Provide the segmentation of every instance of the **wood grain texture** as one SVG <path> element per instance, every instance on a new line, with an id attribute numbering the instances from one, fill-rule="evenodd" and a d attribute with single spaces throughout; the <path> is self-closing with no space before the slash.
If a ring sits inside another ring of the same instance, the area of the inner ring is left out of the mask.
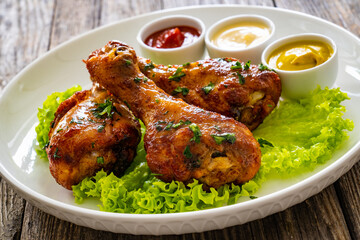
<path id="1" fill-rule="evenodd" d="M 23 1 L 1 0 L 0 5 L 0 93 L 13 77 L 23 68 L 40 55 L 48 50 L 49 34 L 53 9 L 53 1 Z M 0 178 L 0 192 L 1 196 L 0 201 L 1 210 L 0 215 L 0 239 L 18 239 L 21 234 L 21 230 L 25 204 L 25 200 L 15 193 L 13 189 L 7 184 L 3 178 Z"/>
<path id="2" fill-rule="evenodd" d="M 283 0 L 276 0 L 277 7 L 280 7 L 294 10 L 317 16 L 334 23 L 348 30 L 359 37 L 360 35 L 360 2 L 357 0 L 342 0 L 332 1 L 310 0 L 304 4 L 304 1 L 298 0 L 289 1 Z M 353 239 L 360 239 L 360 164 L 358 163 L 347 173 L 338 180 L 334 185 L 336 188 L 336 194 L 340 200 L 340 204 L 349 229 L 350 234 Z"/>
<path id="3" fill-rule="evenodd" d="M 69 1 L 57 1 L 54 10 L 53 21 L 51 27 L 51 37 L 49 43 L 49 47 L 52 48 L 58 45 L 63 42 L 68 40 L 75 36 L 88 31 L 98 26 L 99 26 L 101 9 L 100 1 L 94 0 L 79 0 L 75 1 L 71 1 L 69 4 Z"/>
<path id="4" fill-rule="evenodd" d="M 37 57 L 48 50 L 49 34 L 53 9 L 53 1 L 44 1 L 40 0 L 28 1 L 23 1 L 1 0 L 0 3 L 0 57 L 1 61 L 0 74 L 0 92 L 5 86 L 21 69 L 27 65 Z"/>
<path id="5" fill-rule="evenodd" d="M 0 201 L 0 205 L 1 209 L 0 214 L 0 239 L 17 239 L 21 234 L 21 230 L 23 218 L 25 202 L 20 196 L 16 194 L 12 188 L 2 179 L 0 182 L 0 192 L 1 196 Z"/>
<path id="6" fill-rule="evenodd" d="M 350 171 L 339 179 L 335 184 L 335 188 L 340 201 L 340 204 L 342 208 L 345 219 L 352 239 L 360 239 L 360 162 L 358 162 Z"/>
<path id="7" fill-rule="evenodd" d="M 155 0 L 143 1 L 119 0 L 113 1 L 97 0 L 63 1 L 59 0 L 47 1 L 21 1 L 1 0 L 0 5 L 0 59 L 4 64 L 0 65 L 0 91 L 16 73 L 42 53 L 75 36 L 97 27 L 119 20 L 158 10 L 185 6 L 209 4 L 246 4 L 268 6 L 276 6 L 303 12 L 326 19 L 346 28 L 360 37 L 360 24 L 359 20 L 360 4 L 358 0 L 337 0 L 333 1 L 317 0 L 302 1 L 298 0 L 291 1 L 281 0 L 186 0 L 182 1 L 170 0 Z M 360 214 L 359 210 L 360 192 L 360 163 L 359 163 L 335 183 L 318 194 L 302 203 L 281 212 L 253 222 L 220 230 L 175 236 L 136 236 L 98 231 L 73 224 L 56 218 L 47 214 L 27 203 L 14 192 L 1 178 L 0 201 L 1 208 L 0 217 L 0 239 L 170 239 L 304 239 L 360 239 Z"/>
<path id="8" fill-rule="evenodd" d="M 276 0 L 275 2 L 277 7 L 284 8 L 306 13 L 314 16 L 322 18 L 343 27 L 358 36 L 360 36 L 360 5 L 359 0 L 337 0 L 333 1 L 313 0 L 308 0 L 305 2 L 302 0 Z"/>
<path id="9" fill-rule="evenodd" d="M 104 1 L 101 8 L 101 25 L 103 25 L 127 18 L 137 16 L 142 14 L 151 12 L 163 9 L 162 5 L 162 1 L 158 0 L 147 0 L 145 5 L 144 1 L 138 0 L 133 1 L 131 0 L 116 0 L 114 1 Z"/>

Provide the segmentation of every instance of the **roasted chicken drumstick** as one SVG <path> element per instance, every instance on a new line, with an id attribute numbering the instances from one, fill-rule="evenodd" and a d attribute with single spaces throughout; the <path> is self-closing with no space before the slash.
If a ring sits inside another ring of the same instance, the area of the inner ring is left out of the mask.
<path id="1" fill-rule="evenodd" d="M 277 104 L 281 94 L 281 83 L 278 74 L 265 68 L 264 66 L 250 65 L 250 63 L 242 63 L 235 59 L 231 58 L 208 59 L 182 65 L 171 65 L 167 66 L 154 64 L 151 60 L 139 57 L 138 59 L 140 69 L 146 76 L 152 80 L 162 89 L 169 94 L 181 98 L 186 102 L 197 106 L 207 110 L 217 112 L 228 117 L 232 117 L 246 125 L 250 130 L 254 130 L 275 107 Z"/>
<path id="2" fill-rule="evenodd" d="M 106 90 L 94 85 L 91 90 L 86 90 L 76 93 L 71 97 L 60 104 L 55 114 L 55 118 L 49 133 L 49 137 L 50 141 L 46 149 L 50 165 L 50 172 L 58 183 L 67 189 L 71 189 L 71 186 L 77 184 L 87 176 L 93 176 L 100 169 L 118 174 L 124 171 L 132 161 L 136 153 L 136 148 L 140 138 L 140 128 L 139 123 L 125 105 L 124 103 L 109 95 Z"/>
<path id="3" fill-rule="evenodd" d="M 241 184 L 253 178 L 260 166 L 260 148 L 258 143 L 245 125 L 230 118 L 187 104 L 183 100 L 172 97 L 159 88 L 156 84 L 141 73 L 137 63 L 136 53 L 132 48 L 123 43 L 116 41 L 111 41 L 104 47 L 95 51 L 84 61 L 91 76 L 92 81 L 98 83 L 119 98 L 123 100 L 129 105 L 135 116 L 142 120 L 147 128 L 144 140 L 147 154 L 146 158 L 150 168 L 158 177 L 164 181 L 178 180 L 186 183 L 194 178 L 208 186 L 217 188 L 224 184 L 229 183 Z"/>

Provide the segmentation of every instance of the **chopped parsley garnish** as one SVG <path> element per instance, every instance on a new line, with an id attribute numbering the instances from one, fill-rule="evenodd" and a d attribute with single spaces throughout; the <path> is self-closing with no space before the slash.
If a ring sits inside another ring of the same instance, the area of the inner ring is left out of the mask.
<path id="1" fill-rule="evenodd" d="M 162 124 L 165 124 L 167 122 L 163 121 L 158 121 L 155 125 L 155 127 L 157 131 L 160 131 L 164 128 L 160 125 Z"/>
<path id="2" fill-rule="evenodd" d="M 162 114 L 165 115 L 169 113 L 169 111 L 167 111 Z"/>
<path id="3" fill-rule="evenodd" d="M 87 119 L 87 120 L 92 123 L 97 123 L 97 122 L 90 118 Z"/>
<path id="4" fill-rule="evenodd" d="M 244 69 L 244 70 L 248 70 L 250 67 L 251 63 L 250 59 L 249 62 L 248 60 L 246 64 L 245 62 Z"/>
<path id="5" fill-rule="evenodd" d="M 104 130 L 105 126 L 105 124 L 101 125 L 99 125 L 97 129 L 98 132 L 102 132 Z"/>
<path id="6" fill-rule="evenodd" d="M 188 146 L 186 146 L 184 152 L 183 153 L 185 157 L 189 159 L 192 158 L 192 154 L 190 150 L 190 147 Z"/>
<path id="7" fill-rule="evenodd" d="M 131 108 L 127 101 L 123 101 L 128 108 L 131 109 Z"/>
<path id="8" fill-rule="evenodd" d="M 225 133 L 221 134 L 218 135 L 214 134 L 211 135 L 215 141 L 218 145 L 222 144 L 223 141 L 226 141 L 232 144 L 236 141 L 236 138 L 234 133 Z"/>
<path id="9" fill-rule="evenodd" d="M 262 138 L 257 139 L 258 143 L 259 141 L 260 147 L 265 147 L 266 145 L 272 147 L 274 147 L 274 145 L 270 142 Z"/>
<path id="10" fill-rule="evenodd" d="M 63 130 L 62 128 L 60 129 L 59 130 L 58 128 L 57 133 Z"/>
<path id="11" fill-rule="evenodd" d="M 187 125 L 191 124 L 191 121 L 187 120 L 186 121 L 180 120 L 179 123 L 175 124 L 174 125 L 174 121 L 172 121 L 168 123 L 165 121 L 159 121 L 155 124 L 155 128 L 159 131 L 163 130 L 167 130 L 176 129 L 182 125 Z M 166 124 L 165 128 L 164 126 L 163 128 L 162 124 Z M 200 135 L 201 137 L 201 132 Z"/>
<path id="12" fill-rule="evenodd" d="M 242 86 L 245 82 L 245 78 L 238 72 L 237 71 L 238 80 L 239 78 L 239 82 Z"/>
<path id="13" fill-rule="evenodd" d="M 270 104 L 266 105 L 270 108 L 272 108 L 274 106 Z"/>
<path id="14" fill-rule="evenodd" d="M 100 164 L 104 164 L 104 158 L 102 156 L 98 156 L 100 157 L 97 157 L 97 163 Z"/>
<path id="15" fill-rule="evenodd" d="M 201 66 L 203 64 L 199 63 L 198 64 L 197 66 Z"/>
<path id="16" fill-rule="evenodd" d="M 250 195 L 252 196 L 249 196 L 250 199 L 255 199 L 259 197 L 254 196 Z"/>
<path id="17" fill-rule="evenodd" d="M 155 73 L 154 74 L 153 72 L 152 77 L 155 77 Z"/>
<path id="18" fill-rule="evenodd" d="M 193 132 L 194 136 L 194 137 L 189 140 L 192 141 L 193 141 L 197 143 L 200 143 L 200 138 L 202 135 L 202 134 L 199 127 L 196 124 L 192 123 L 189 127 L 192 132 Z"/>
<path id="19" fill-rule="evenodd" d="M 61 158 L 61 156 L 57 155 L 58 151 L 58 148 L 56 148 L 54 153 L 53 156 L 54 159 L 59 158 Z"/>
<path id="20" fill-rule="evenodd" d="M 186 67 L 190 65 L 190 62 L 188 62 L 182 65 L 184 66 L 182 67 Z"/>
<path id="21" fill-rule="evenodd" d="M 141 82 L 142 78 L 136 77 L 134 79 L 135 84 L 136 83 L 137 83 Z"/>
<path id="22" fill-rule="evenodd" d="M 189 89 L 184 87 L 184 88 L 179 86 L 171 93 L 174 95 L 179 94 L 177 93 L 182 93 L 183 96 L 185 96 L 189 93 Z"/>
<path id="23" fill-rule="evenodd" d="M 171 130 L 171 129 L 173 125 L 174 121 L 169 122 L 165 127 L 164 130 Z"/>
<path id="24" fill-rule="evenodd" d="M 149 62 L 151 63 L 146 64 L 144 68 L 144 71 L 148 71 L 147 70 L 155 68 L 154 64 L 152 63 L 154 62 Z"/>
<path id="25" fill-rule="evenodd" d="M 91 145 L 92 148 L 94 148 L 95 144 L 95 142 L 92 142 Z"/>
<path id="26" fill-rule="evenodd" d="M 130 66 L 132 63 L 133 62 L 129 60 L 125 60 L 125 62 L 126 66 Z"/>
<path id="27" fill-rule="evenodd" d="M 159 99 L 155 99 L 155 102 L 158 103 L 159 103 Z"/>
<path id="28" fill-rule="evenodd" d="M 261 63 L 258 65 L 258 69 L 262 71 L 267 70 L 271 70 L 269 68 Z"/>
<path id="29" fill-rule="evenodd" d="M 219 126 L 215 125 L 214 127 L 217 131 L 221 132 L 222 131 Z"/>
<path id="30" fill-rule="evenodd" d="M 215 85 L 211 82 L 206 86 L 202 88 L 202 89 L 206 95 L 209 94 L 210 91 L 214 89 Z"/>
<path id="31" fill-rule="evenodd" d="M 108 116 L 106 117 L 112 118 L 113 115 L 116 110 L 113 105 L 113 102 L 106 98 L 105 103 L 95 104 L 99 107 L 95 108 L 97 109 L 91 110 L 96 118 L 104 118 L 106 114 Z"/>
<path id="32" fill-rule="evenodd" d="M 191 123 L 191 121 L 189 120 L 187 120 L 183 123 L 186 125 L 192 124 Z M 182 121 L 181 119 L 180 121 Z"/>
<path id="33" fill-rule="evenodd" d="M 179 67 L 173 75 L 169 77 L 169 80 L 172 80 L 178 82 L 182 79 L 181 78 L 185 76 L 186 74 L 182 72 L 183 68 L 181 67 Z"/>
<path id="34" fill-rule="evenodd" d="M 181 126 L 182 125 L 187 125 L 191 124 L 191 121 L 187 120 L 185 122 L 182 120 L 180 120 L 179 123 L 173 125 L 172 127 L 176 129 L 177 128 Z"/>
<path id="35" fill-rule="evenodd" d="M 235 65 L 234 65 L 229 68 L 233 69 L 231 70 L 238 69 L 242 70 L 242 66 L 240 62 L 238 61 L 236 61 Z"/>
<path id="36" fill-rule="evenodd" d="M 69 123 L 72 124 L 70 123 L 82 124 L 82 122 L 74 119 L 73 117 Z"/>
<path id="37" fill-rule="evenodd" d="M 222 61 L 220 60 L 228 62 L 230 62 L 234 61 L 228 58 L 221 58 L 217 61 Z"/>

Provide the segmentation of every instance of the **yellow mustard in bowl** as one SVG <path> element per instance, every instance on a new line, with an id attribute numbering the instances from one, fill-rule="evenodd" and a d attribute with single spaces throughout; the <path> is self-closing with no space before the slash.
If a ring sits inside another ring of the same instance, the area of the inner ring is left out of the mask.
<path id="1" fill-rule="evenodd" d="M 306 40 L 294 42 L 281 46 L 270 54 L 267 63 L 273 68 L 288 71 L 296 71 L 303 70 L 315 67 L 325 62 L 333 55 L 334 51 L 330 45 L 326 43 L 320 41 Z"/>
<path id="2" fill-rule="evenodd" d="M 235 23 L 224 27 L 213 35 L 211 42 L 218 47 L 225 49 L 231 50 L 238 49 L 243 49 L 258 45 L 266 40 L 270 37 L 271 31 L 268 26 L 260 22 L 245 21 L 241 22 Z"/>

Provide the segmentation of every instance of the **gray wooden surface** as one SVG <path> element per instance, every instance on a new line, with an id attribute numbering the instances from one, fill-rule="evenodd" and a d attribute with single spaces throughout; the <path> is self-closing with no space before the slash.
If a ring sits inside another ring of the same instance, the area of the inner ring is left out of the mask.
<path id="1" fill-rule="evenodd" d="M 347 29 L 359 37 L 360 33 L 360 0 L 310 0 L 306 1 L 296 0 L 186 0 L 182 1 L 170 0 L 145 0 L 141 1 L 121 0 L 112 1 L 100 0 L 62 0 L 0 0 L 0 92 L 18 72 L 35 59 L 47 51 L 77 35 L 108 23 L 149 12 L 176 7 L 209 4 L 239 4 L 269 6 L 290 9 L 306 13 L 323 18 Z M 1 208 L 0 217 L 0 239 L 360 239 L 360 163 L 358 162 L 350 171 L 333 184 L 318 194 L 299 204 L 284 211 L 253 222 L 220 230 L 176 236 L 136 236 L 98 231 L 60 220 L 43 212 L 22 199 L 0 175 Z"/>

